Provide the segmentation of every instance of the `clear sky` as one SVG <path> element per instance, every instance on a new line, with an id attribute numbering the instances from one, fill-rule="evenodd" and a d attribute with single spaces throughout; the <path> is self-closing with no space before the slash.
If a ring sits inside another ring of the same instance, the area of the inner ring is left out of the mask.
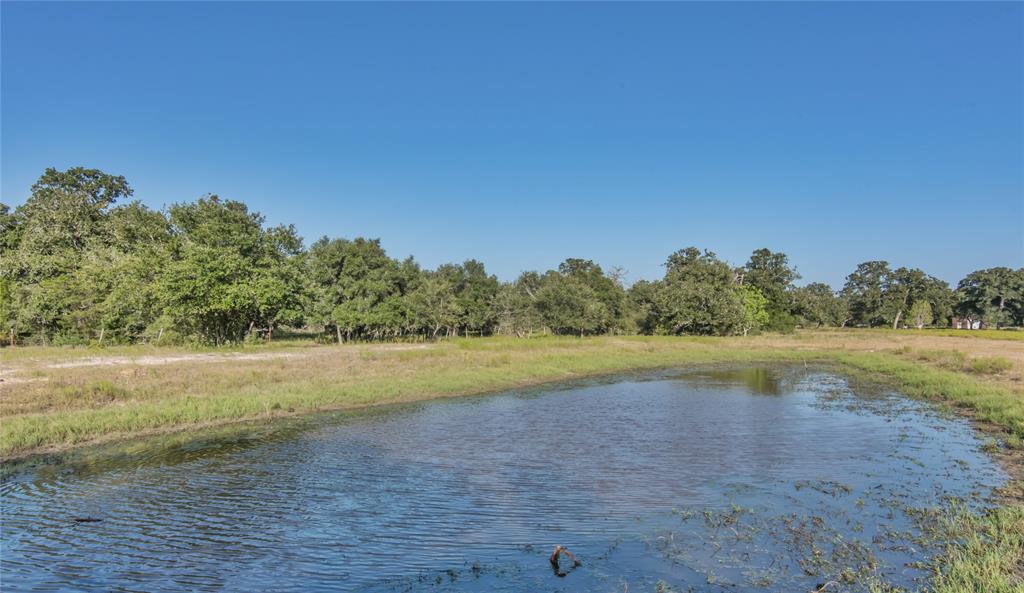
<path id="1" fill-rule="evenodd" d="M 273 223 L 292 222 L 309 243 L 320 235 L 379 237 L 392 256 L 413 255 L 426 266 L 477 257 L 504 280 L 525 269 L 547 269 L 569 256 L 627 268 L 629 280 L 660 277 L 667 254 L 688 244 L 710 249 L 737 265 L 759 246 L 787 252 L 807 281 L 822 280 L 838 286 L 858 262 L 875 258 L 919 268 L 954 283 L 972 269 L 1024 263 L 1024 3 L 786 4 L 492 4 L 158 3 L 78 4 L 2 2 L 2 15 L 2 199 L 20 205 L 43 168 L 84 165 L 127 176 L 140 200 L 156 208 L 209 193 L 245 201 Z"/>

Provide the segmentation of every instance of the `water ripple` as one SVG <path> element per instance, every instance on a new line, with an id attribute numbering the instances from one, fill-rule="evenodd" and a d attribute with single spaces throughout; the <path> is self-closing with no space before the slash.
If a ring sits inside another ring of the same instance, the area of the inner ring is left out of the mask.
<path id="1" fill-rule="evenodd" d="M 103 469 L 51 463 L 6 475 L 1 486 L 3 541 L 0 570 L 4 591 L 48 591 L 621 590 L 621 582 L 698 582 L 703 576 L 699 541 L 685 561 L 661 558 L 649 537 L 672 522 L 671 509 L 719 510 L 739 501 L 761 509 L 765 516 L 820 513 L 832 518 L 845 537 L 857 537 L 850 526 L 857 523 L 865 537 L 908 522 L 894 519 L 888 500 L 922 503 L 990 489 L 1004 477 L 978 450 L 978 443 L 965 422 L 943 419 L 895 398 L 879 398 L 869 406 L 853 396 L 838 377 L 809 373 L 785 381 L 759 368 L 756 375 L 712 373 L 594 383 L 579 387 L 438 402 L 364 414 L 337 415 L 299 431 L 260 430 L 222 442 L 147 451 Z M 565 545 L 590 560 L 565 580 L 552 575 L 545 558 L 555 544 Z M 910 582 L 913 574 L 900 575 L 904 556 L 887 555 L 893 574 Z M 738 577 L 728 590 L 758 590 Z M 849 488 L 837 494 L 819 485 L 833 483 Z M 779 543 L 767 540 L 757 543 L 766 551 Z"/>

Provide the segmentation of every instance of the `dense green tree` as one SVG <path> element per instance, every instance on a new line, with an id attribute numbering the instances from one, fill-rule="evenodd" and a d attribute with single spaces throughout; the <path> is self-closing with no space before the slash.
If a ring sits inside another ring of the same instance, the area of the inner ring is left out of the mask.
<path id="1" fill-rule="evenodd" d="M 333 329 L 339 342 L 359 338 L 380 338 L 406 323 L 397 317 L 402 309 L 394 299 L 402 296 L 408 282 L 407 273 L 399 263 L 387 256 L 378 239 L 330 239 L 324 236 L 311 247 L 306 260 L 312 285 L 312 319 L 328 330 Z M 389 303 L 385 312 L 375 310 L 385 302 Z"/>
<path id="2" fill-rule="evenodd" d="M 877 326 L 885 324 L 885 287 L 890 271 L 888 262 L 882 261 L 868 261 L 858 265 L 855 271 L 848 276 L 841 294 L 847 299 L 852 324 L 863 326 Z"/>
<path id="3" fill-rule="evenodd" d="M 849 319 L 849 311 L 846 299 L 836 294 L 831 287 L 823 283 L 812 283 L 805 286 L 794 289 L 794 313 L 801 319 L 804 326 L 817 327 L 829 326 L 836 327 L 843 327 Z"/>
<path id="4" fill-rule="evenodd" d="M 64 310 L 60 329 L 63 341 L 130 342 L 145 338 L 147 329 L 163 312 L 157 289 L 158 280 L 168 256 L 169 226 L 161 213 L 150 210 L 137 201 L 107 210 L 96 226 L 103 231 L 83 248 L 74 250 L 75 266 L 66 273 L 40 284 L 42 288 L 60 283 L 63 287 L 61 296 Z"/>
<path id="5" fill-rule="evenodd" d="M 623 332 L 632 322 L 627 313 L 629 304 L 626 292 L 618 278 L 608 277 L 600 266 L 590 260 L 571 258 L 561 263 L 557 271 L 550 271 L 542 275 L 534 273 L 524 274 L 506 294 L 504 315 L 506 326 L 510 325 L 510 316 L 514 314 L 515 321 L 511 323 L 517 333 L 522 333 L 528 327 L 538 322 L 553 333 L 583 335 Z M 533 313 L 526 309 L 527 305 L 532 307 Z"/>
<path id="6" fill-rule="evenodd" d="M 1024 271 L 997 267 L 971 273 L 953 293 L 946 283 L 914 268 L 891 269 L 885 261 L 862 262 L 848 278 L 840 294 L 820 282 L 797 289 L 793 283 L 799 278 L 785 254 L 758 248 L 743 267 L 735 269 L 709 252 L 690 247 L 669 255 L 662 280 L 637 282 L 626 291 L 620 270 L 607 274 L 595 261 L 570 257 L 552 271 L 524 273 L 513 282 L 501 283 L 476 259 L 423 271 L 411 257 L 399 262 L 387 255 L 378 240 L 320 238 L 307 252 L 292 226 L 267 227 L 264 218 L 241 203 L 210 196 L 155 212 L 139 202 L 120 203 L 133 194 L 124 178 L 81 167 L 61 171 L 49 168 L 32 187 L 27 201 L 13 211 L 0 203 L 0 326 L 6 338 L 41 343 L 123 342 L 180 339 L 220 343 L 271 336 L 277 326 L 314 327 L 339 341 L 500 334 L 526 336 L 538 332 L 579 335 L 633 332 L 720 335 L 790 329 L 798 319 L 804 326 L 923 326 L 943 324 L 954 312 L 998 327 L 1024 323 Z"/>
<path id="7" fill-rule="evenodd" d="M 109 208 L 119 199 L 131 196 L 133 192 L 123 176 L 110 175 L 98 170 L 78 167 L 64 171 L 48 168 L 31 189 L 31 195 L 23 206 L 18 208 L 15 215 L 18 219 L 20 248 L 44 257 L 73 255 L 97 240 L 103 240 L 106 234 L 105 219 Z M 54 268 L 66 270 L 75 262 L 54 262 Z M 51 269 L 44 267 L 40 272 L 47 272 Z"/>
<path id="8" fill-rule="evenodd" d="M 732 268 L 711 252 L 690 247 L 673 253 L 667 260 L 665 278 L 655 287 L 650 309 L 653 320 L 647 324 L 653 325 L 655 332 L 669 334 L 727 335 L 741 332 L 745 317 L 743 295 L 736 281 Z"/>
<path id="9" fill-rule="evenodd" d="M 1024 324 L 1024 269 L 1015 270 L 1005 267 L 995 267 L 972 272 L 960 282 L 956 292 L 958 300 L 956 312 L 963 317 L 981 320 L 987 324 L 996 327 Z"/>
<path id="10" fill-rule="evenodd" d="M 741 323 L 742 335 L 748 335 L 750 331 L 759 329 L 767 325 L 769 321 L 769 316 L 768 309 L 769 301 L 758 288 L 748 285 L 743 285 L 739 288 L 743 306 L 743 319 Z"/>
<path id="11" fill-rule="evenodd" d="M 662 285 L 661 281 L 654 282 L 645 280 L 636 281 L 629 289 L 628 293 L 633 319 L 633 323 L 639 332 L 643 334 L 653 334 L 658 333 L 659 323 L 657 305 L 657 295 Z"/>
<path id="12" fill-rule="evenodd" d="M 910 269 L 901 267 L 888 273 L 883 280 L 883 303 L 881 314 L 885 321 L 895 329 L 899 327 L 904 315 L 916 301 L 920 302 L 926 281 L 926 274 L 918 269 Z"/>
<path id="13" fill-rule="evenodd" d="M 908 316 L 908 322 L 919 330 L 933 322 L 933 310 L 930 303 L 926 300 L 919 300 L 914 303 L 910 309 Z"/>
<path id="14" fill-rule="evenodd" d="M 596 291 L 580 278 L 553 271 L 545 275 L 543 283 L 536 295 L 536 307 L 544 324 L 555 334 L 584 335 L 589 334 L 606 333 L 612 325 L 613 321 L 612 313 L 600 299 Z"/>
<path id="15" fill-rule="evenodd" d="M 544 324 L 536 304 L 536 296 L 539 291 L 543 281 L 538 272 L 523 272 L 514 282 L 504 283 L 500 286 L 493 305 L 497 334 L 525 337 L 543 329 Z"/>
<path id="16" fill-rule="evenodd" d="M 442 273 L 426 272 L 418 286 L 409 296 L 410 315 L 413 319 L 411 326 L 415 333 L 423 333 L 434 339 L 440 335 L 449 336 L 453 335 L 457 328 L 462 314 L 462 310 L 456 299 L 455 289 L 450 277 Z"/>
<path id="17" fill-rule="evenodd" d="M 740 272 L 742 284 L 754 287 L 767 299 L 766 309 L 769 319 L 764 325 L 769 329 L 776 331 L 790 331 L 796 326 L 796 319 L 793 314 L 794 303 L 793 298 L 793 283 L 801 277 L 789 264 L 787 255 L 763 248 L 754 251 L 746 265 Z"/>
<path id="18" fill-rule="evenodd" d="M 851 319 L 855 325 L 878 326 L 889 325 L 895 328 L 899 327 L 910 308 L 918 301 L 927 301 L 933 312 L 933 323 L 942 323 L 952 312 L 952 293 L 946 283 L 915 268 L 890 269 L 888 263 L 883 261 L 864 262 L 848 277 L 842 293 L 849 303 Z"/>
<path id="19" fill-rule="evenodd" d="M 5 275 L 0 275 L 0 343 L 8 343 L 13 346 L 16 328 L 13 304 L 13 281 Z"/>
<path id="20" fill-rule="evenodd" d="M 0 241 L 3 251 L 0 260 L 0 276 L 6 278 L 9 287 L 7 325 L 16 332 L 29 334 L 41 341 L 77 342 L 90 339 L 94 315 L 87 310 L 100 296 L 84 293 L 85 287 L 78 286 L 75 280 L 89 250 L 111 247 L 112 239 L 108 222 L 112 205 L 119 199 L 130 196 L 132 192 L 124 177 L 110 175 L 97 170 L 78 167 L 64 171 L 48 168 L 32 187 L 29 198 L 12 215 L 6 205 L 0 215 Z"/>
<path id="21" fill-rule="evenodd" d="M 447 277 L 454 295 L 457 313 L 456 332 L 460 329 L 464 335 L 474 334 L 481 335 L 491 332 L 495 324 L 493 302 L 498 290 L 499 283 L 495 276 L 487 274 L 483 264 L 476 260 L 468 260 L 461 265 L 451 264 L 439 267 L 438 272 Z"/>
<path id="22" fill-rule="evenodd" d="M 606 312 L 607 320 L 602 322 L 601 332 L 623 331 L 627 325 L 627 307 L 628 301 L 626 292 L 620 280 L 608 276 L 600 266 L 591 260 L 576 258 L 570 258 L 559 264 L 559 273 L 563 276 L 579 282 L 589 287 Z"/>
<path id="23" fill-rule="evenodd" d="M 15 280 L 13 268 L 10 261 L 17 245 L 15 234 L 17 229 L 16 220 L 7 204 L 0 203 L 0 333 L 0 343 L 9 343 L 13 345 L 15 334 L 17 330 L 14 301 Z"/>
<path id="24" fill-rule="evenodd" d="M 16 234 L 18 230 L 17 218 L 11 211 L 9 205 L 0 202 L 0 253 L 7 255 L 12 253 L 13 249 L 17 247 L 18 238 Z"/>
<path id="25" fill-rule="evenodd" d="M 922 287 L 918 294 L 918 299 L 927 302 L 932 311 L 932 318 L 929 324 L 947 326 L 951 320 L 956 302 L 956 295 L 947 282 L 931 276 L 926 276 Z"/>
<path id="26" fill-rule="evenodd" d="M 276 324 L 295 320 L 300 310 L 303 284 L 298 258 L 303 245 L 292 227 L 264 228 L 264 218 L 258 213 L 249 211 L 243 203 L 211 196 L 192 203 L 174 205 L 168 210 L 172 231 L 171 257 L 161 277 L 160 292 L 166 314 L 178 332 L 196 334 L 204 340 L 220 344 L 244 339 L 256 330 L 271 332 Z"/>

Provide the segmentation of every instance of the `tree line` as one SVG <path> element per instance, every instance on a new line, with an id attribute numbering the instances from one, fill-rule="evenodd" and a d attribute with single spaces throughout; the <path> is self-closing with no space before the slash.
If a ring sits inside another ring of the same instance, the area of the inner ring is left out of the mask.
<path id="1" fill-rule="evenodd" d="M 758 248 L 744 265 L 735 268 L 709 251 L 687 246 L 667 257 L 663 279 L 624 285 L 621 270 L 607 270 L 587 259 L 566 259 L 556 270 L 525 272 L 511 282 L 501 282 L 476 259 L 425 270 L 412 258 L 397 260 L 387 255 L 377 239 L 320 238 L 307 248 L 292 226 L 271 226 L 243 203 L 211 195 L 156 211 L 132 199 L 133 192 L 124 177 L 79 167 L 64 171 L 48 168 L 32 187 L 30 197 L 14 211 L 0 203 L 0 322 L 11 343 L 68 344 L 190 341 L 217 344 L 269 338 L 282 328 L 301 328 L 335 341 L 413 339 L 495 334 L 521 336 L 545 333 L 580 336 L 601 334 L 732 335 L 828 326 L 907 327 L 946 326 L 954 316 L 996 327 L 1024 325 L 1024 270 L 999 267 L 972 272 L 954 288 L 918 269 L 892 268 L 884 261 L 868 261 L 857 266 L 839 292 L 820 282 L 796 287 L 799 276 L 785 254 Z"/>

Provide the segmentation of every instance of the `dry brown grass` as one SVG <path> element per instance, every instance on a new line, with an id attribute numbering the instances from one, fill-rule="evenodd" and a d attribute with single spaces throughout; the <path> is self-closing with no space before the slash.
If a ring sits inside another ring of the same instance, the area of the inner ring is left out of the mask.
<path id="1" fill-rule="evenodd" d="M 891 358 L 958 372 L 969 372 L 978 381 L 1007 388 L 1020 397 L 1024 366 L 1024 341 L 857 330 L 835 330 L 730 338 L 619 337 L 615 338 L 467 339 L 427 344 L 328 345 L 288 344 L 251 348 L 236 352 L 200 352 L 169 348 L 117 348 L 108 356 L 103 350 L 16 349 L 1 352 L 0 379 L 0 454 L 73 445 L 110 437 L 234 421 L 254 417 L 471 393 L 593 374 L 709 362 L 823 360 L 858 354 L 884 353 Z"/>
<path id="2" fill-rule="evenodd" d="M 417 345 L 348 345 L 277 344 L 230 352 L 151 348 L 119 348 L 108 350 L 15 349 L 0 352 L 0 455 L 9 457 L 144 434 L 209 427 L 252 418 L 472 393 L 595 374 L 702 363 L 815 361 L 840 365 L 850 373 L 886 379 L 909 395 L 953 403 L 1012 448 L 1024 444 L 1024 341 L 1002 336 L 855 330 L 835 330 L 734 338 L 621 337 L 615 338 L 476 339 Z M 986 515 L 957 516 L 951 523 L 948 551 L 934 563 L 933 590 L 954 593 L 1019 590 L 1020 580 L 1015 574 L 1021 560 L 1021 506 L 1006 494 L 1003 506 Z M 999 457 L 1013 476 L 1021 476 L 1021 448 L 1006 451 Z"/>
<path id="3" fill-rule="evenodd" d="M 962 336 L 921 332 L 882 330 L 837 329 L 804 331 L 789 335 L 770 334 L 751 337 L 750 346 L 776 349 L 844 351 L 849 352 L 891 352 L 909 356 L 925 363 L 934 363 L 943 358 L 963 358 L 969 368 L 972 361 L 981 361 L 980 367 L 985 363 L 997 360 L 1005 360 L 1005 367 L 997 372 L 983 373 L 986 380 L 1012 388 L 1024 387 L 1024 341 L 1015 339 L 978 337 L 967 331 L 961 332 Z M 947 353 L 949 357 L 933 356 L 937 353 Z M 995 367 L 1004 366 L 996 362 Z"/>

